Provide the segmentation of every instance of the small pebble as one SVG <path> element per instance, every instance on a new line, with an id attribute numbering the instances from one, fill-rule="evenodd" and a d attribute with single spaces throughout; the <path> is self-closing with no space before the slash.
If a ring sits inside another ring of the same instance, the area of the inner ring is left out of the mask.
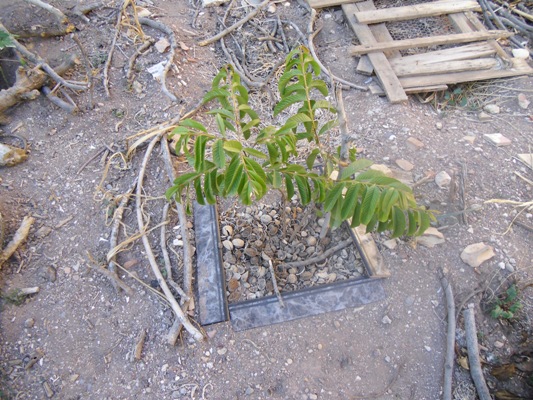
<path id="1" fill-rule="evenodd" d="M 294 361 L 290 358 L 288 358 L 286 362 L 288 365 L 291 365 L 293 362 Z"/>
<path id="2" fill-rule="evenodd" d="M 427 346 L 424 346 L 425 350 L 429 352 L 431 351 L 431 347 Z"/>
<path id="3" fill-rule="evenodd" d="M 25 320 L 24 325 L 25 328 L 32 328 L 34 326 L 35 322 L 36 321 L 32 318 L 28 318 L 30 319 Z"/>
<path id="4" fill-rule="evenodd" d="M 390 316 L 385 315 L 382 319 L 382 323 L 385 324 L 391 324 L 392 322 L 392 320 L 388 317 Z"/>
<path id="5" fill-rule="evenodd" d="M 391 362 L 391 358 L 388 356 L 387 356 L 384 358 L 385 362 L 390 363 Z"/>
<path id="6" fill-rule="evenodd" d="M 232 244 L 237 248 L 241 248 L 244 247 L 245 242 L 241 239 L 237 239 L 239 238 L 232 240 Z"/>

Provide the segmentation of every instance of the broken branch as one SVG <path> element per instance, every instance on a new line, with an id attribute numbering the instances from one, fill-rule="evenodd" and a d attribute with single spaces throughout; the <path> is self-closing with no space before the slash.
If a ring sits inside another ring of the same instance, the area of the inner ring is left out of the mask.
<path id="1" fill-rule="evenodd" d="M 474 382 L 480 400 L 491 400 L 492 398 L 484 378 L 481 367 L 475 320 L 474 306 L 471 303 L 463 313 L 465 324 L 466 338 L 470 371 L 472 379 Z"/>
<path id="2" fill-rule="evenodd" d="M 353 240 L 351 238 L 340 242 L 340 243 L 333 247 L 325 251 L 319 256 L 300 261 L 291 262 L 278 265 L 283 269 L 293 268 L 297 268 L 318 263 L 326 259 L 338 251 L 343 249 L 347 247 L 352 244 L 353 244 Z"/>
<path id="3" fill-rule="evenodd" d="M 454 363 L 455 335 L 456 326 L 455 309 L 455 303 L 452 288 L 446 277 L 442 276 L 441 279 L 441 285 L 444 289 L 447 306 L 447 321 L 448 325 L 447 332 L 446 356 L 444 370 L 443 400 L 452 400 L 452 387 Z"/>
<path id="4" fill-rule="evenodd" d="M 6 260 L 7 261 L 14 253 L 17 249 L 26 239 L 29 233 L 31 227 L 35 220 L 33 217 L 25 216 L 20 226 L 17 230 L 13 238 L 4 249 L 0 251 L 0 269 Z"/>

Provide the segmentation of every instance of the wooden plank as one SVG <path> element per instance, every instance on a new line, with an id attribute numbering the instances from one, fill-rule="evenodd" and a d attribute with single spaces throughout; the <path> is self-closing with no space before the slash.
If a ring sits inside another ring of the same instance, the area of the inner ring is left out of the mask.
<path id="1" fill-rule="evenodd" d="M 354 3 L 358 1 L 363 1 L 361 0 L 307 0 L 308 3 L 312 8 L 317 9 L 329 7 L 339 6 L 340 5 L 350 3 Z"/>
<path id="2" fill-rule="evenodd" d="M 356 20 L 360 23 L 367 24 L 372 24 L 386 22 L 400 21 L 428 17 L 473 10 L 482 10 L 476 0 L 458 0 L 456 1 L 439 1 L 428 3 L 400 7 L 390 8 L 368 11 L 361 11 L 355 13 Z"/>
<path id="3" fill-rule="evenodd" d="M 440 45 L 465 43 L 486 40 L 490 39 L 505 38 L 512 36 L 513 34 L 509 32 L 501 30 L 494 30 L 496 31 L 476 32 L 463 33 L 448 35 L 441 35 L 437 36 L 412 39 L 399 40 L 391 42 L 376 43 L 370 44 L 364 44 L 357 46 L 352 46 L 350 49 L 350 54 L 354 56 L 370 53 L 381 52 L 388 50 L 404 50 L 419 47 L 426 47 Z"/>
<path id="4" fill-rule="evenodd" d="M 444 91 L 448 89 L 448 85 L 437 85 L 431 86 L 432 85 L 428 86 L 407 88 L 406 87 L 405 92 L 409 94 L 418 93 L 425 93 L 439 91 Z M 385 93 L 379 84 L 374 82 L 368 86 L 371 93 L 377 95 L 381 96 L 385 96 Z"/>
<path id="5" fill-rule="evenodd" d="M 457 47 L 406 56 L 398 59 L 390 60 L 391 66 L 418 65 L 422 65 L 433 64 L 442 62 L 466 60 L 479 58 L 489 56 L 495 53 L 494 48 L 489 44 L 485 42 L 478 42 Z"/>
<path id="6" fill-rule="evenodd" d="M 482 58 L 472 60 L 450 61 L 426 64 L 405 64 L 398 66 L 392 66 L 395 72 L 398 77 L 433 74 L 448 73 L 481 70 L 485 70 L 493 68 L 501 64 L 494 58 Z"/>
<path id="7" fill-rule="evenodd" d="M 368 56 L 374 67 L 375 72 L 382 84 L 389 100 L 392 103 L 397 103 L 407 101 L 407 96 L 384 53 L 375 52 Z M 361 43 L 366 44 L 377 44 L 376 39 L 368 26 L 363 24 L 359 24 L 355 19 L 354 13 L 358 6 L 354 4 L 343 4 L 342 8 L 345 14 L 349 24 Z M 373 2 L 369 0 L 359 4 L 364 7 L 369 5 L 373 6 Z"/>
<path id="8" fill-rule="evenodd" d="M 476 71 L 471 71 L 443 74 L 437 74 L 420 76 L 406 77 L 398 78 L 404 88 L 409 88 L 433 85 L 452 84 L 493 79 L 503 78 L 524 75 L 533 75 L 533 69 L 528 64 L 526 60 L 512 58 L 512 68 L 503 70 L 499 69 L 494 70 Z"/>
<path id="9" fill-rule="evenodd" d="M 475 31 L 488 31 L 485 27 L 479 20 L 474 13 L 470 12 L 464 12 L 466 13 L 451 14 L 448 16 L 451 22 L 454 27 L 458 32 L 465 33 Z M 498 44 L 496 40 L 489 40 L 488 42 L 490 46 L 494 49 L 498 56 L 508 63 L 512 62 L 511 61 L 511 57 L 509 57 L 503 48 Z"/>
<path id="10" fill-rule="evenodd" d="M 365 55 L 360 58 L 355 71 L 363 75 L 368 75 L 368 76 L 372 75 L 372 74 L 374 70 L 373 66 L 368 56 Z"/>

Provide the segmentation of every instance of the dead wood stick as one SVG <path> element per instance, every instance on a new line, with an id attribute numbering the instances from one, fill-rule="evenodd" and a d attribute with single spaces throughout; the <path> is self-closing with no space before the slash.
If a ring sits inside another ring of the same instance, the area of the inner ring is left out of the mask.
<path id="1" fill-rule="evenodd" d="M 198 43 L 199 46 L 205 46 L 213 43 L 217 41 L 235 30 L 243 25 L 248 21 L 255 17 L 258 13 L 268 5 L 270 0 L 265 0 L 255 8 L 256 9 L 251 12 L 244 18 L 240 20 L 236 23 L 220 32 L 220 33 L 210 38 L 205 40 Z"/>
<path id="2" fill-rule="evenodd" d="M 136 190 L 136 211 L 139 230 L 142 235 L 142 239 L 146 254 L 153 272 L 156 277 L 159 284 L 177 317 L 185 328 L 193 337 L 195 340 L 200 341 L 204 339 L 203 335 L 198 329 L 193 326 L 181 308 L 172 294 L 166 282 L 161 274 L 160 270 L 154 255 L 146 233 L 146 228 L 143 217 L 141 207 L 142 189 L 145 171 L 153 149 L 156 144 L 160 141 L 162 135 L 157 135 L 150 143 L 147 148 L 145 154 L 138 176 L 138 184 Z"/>
<path id="3" fill-rule="evenodd" d="M 453 378 L 454 360 L 455 338 L 456 325 L 455 310 L 455 305 L 453 293 L 451 285 L 443 275 L 440 280 L 445 293 L 445 295 L 447 306 L 447 335 L 446 356 L 444 368 L 443 399 L 444 400 L 452 400 L 452 386 Z"/>
<path id="4" fill-rule="evenodd" d="M 26 239 L 29 233 L 31 227 L 35 220 L 33 217 L 25 216 L 23 220 L 12 239 L 4 249 L 0 251 L 0 270 L 5 261 L 6 261 L 12 256 L 17 249 Z"/>
<path id="5" fill-rule="evenodd" d="M 178 101 L 177 97 L 169 91 L 166 85 L 166 77 L 171 66 L 172 66 L 178 44 L 177 43 L 174 32 L 167 26 L 161 22 L 152 20 L 147 18 L 139 18 L 139 23 L 150 27 L 158 30 L 166 34 L 169 38 L 170 44 L 170 48 L 169 55 L 162 74 L 161 75 L 161 84 L 163 93 L 168 97 L 174 102 Z"/>
<path id="6" fill-rule="evenodd" d="M 35 98 L 40 93 L 36 90 L 39 89 L 44 85 L 48 78 L 46 74 L 42 72 L 39 68 L 33 68 L 29 74 L 23 67 L 19 67 L 16 73 L 16 82 L 12 87 L 0 91 L 0 115 L 9 108 L 22 101 Z M 72 67 L 76 57 L 71 57 L 70 59 L 56 68 L 57 73 L 62 74 Z"/>
<path id="7" fill-rule="evenodd" d="M 28 60 L 39 67 L 44 71 L 53 79 L 58 83 L 73 90 L 87 90 L 87 85 L 83 83 L 79 82 L 68 82 L 61 77 L 58 72 L 57 72 L 39 56 L 31 52 L 23 45 L 11 36 L 11 40 L 16 50 L 24 56 Z M 8 31 L 0 22 L 0 30 Z"/>
<path id="8" fill-rule="evenodd" d="M 278 28 L 283 41 L 283 44 L 285 52 L 288 53 L 290 52 L 290 49 L 288 45 L 283 27 L 283 25 L 280 19 L 279 15 L 277 16 L 278 24 Z"/>
<path id="9" fill-rule="evenodd" d="M 89 108 L 92 109 L 94 108 L 93 93 L 93 67 L 89 59 L 86 51 L 79 38 L 77 34 L 72 34 L 71 36 L 74 41 L 77 45 L 80 50 L 82 57 L 83 62 L 87 77 L 89 90 L 88 92 L 89 102 Z"/>
<path id="10" fill-rule="evenodd" d="M 133 294 L 133 290 L 129 286 L 119 279 L 117 275 L 109 270 L 104 268 L 100 266 L 96 266 L 91 264 L 87 264 L 89 268 L 101 274 L 110 280 L 113 286 L 117 292 L 120 289 L 124 290 L 127 294 L 131 296 Z M 91 261 L 94 261 L 91 256 Z"/>
<path id="11" fill-rule="evenodd" d="M 137 184 L 137 178 L 126 192 L 123 194 L 119 204 L 117 208 L 114 213 L 110 238 L 110 251 L 111 257 L 107 256 L 108 265 L 108 269 L 115 279 L 111 281 L 116 291 L 118 292 L 119 286 L 116 284 L 121 281 L 117 274 L 116 267 L 116 254 L 115 250 L 118 244 L 118 240 L 119 230 L 123 217 L 124 211 Z"/>
<path id="12" fill-rule="evenodd" d="M 343 249 L 347 247 L 352 244 L 353 244 L 353 240 L 351 238 L 340 242 L 336 246 L 332 247 L 325 251 L 319 256 L 300 261 L 291 262 L 278 265 L 281 267 L 285 269 L 302 267 L 318 263 L 326 259 L 338 251 Z"/>
<path id="13" fill-rule="evenodd" d="M 269 265 L 269 269 L 272 281 L 273 287 L 275 294 L 277 297 L 281 307 L 284 308 L 285 306 L 284 302 L 278 287 L 275 273 L 271 259 L 269 257 L 268 261 Z"/>
<path id="14" fill-rule="evenodd" d="M 68 13 L 69 15 L 73 15 L 77 16 L 82 19 L 86 22 L 90 22 L 90 19 L 86 17 L 86 13 L 87 14 L 96 9 L 101 7 L 103 4 L 103 2 L 94 2 L 96 3 L 92 3 L 84 5 L 78 4 L 69 10 Z"/>
<path id="15" fill-rule="evenodd" d="M 151 46 L 153 45 L 155 41 L 152 37 L 148 37 L 144 43 L 140 46 L 130 58 L 129 61 L 128 68 L 126 76 L 128 80 L 128 81 L 132 79 L 134 67 L 137 58 L 145 51 Z"/>
<path id="16" fill-rule="evenodd" d="M 491 396 L 483 375 L 480 360 L 476 326 L 475 321 L 474 304 L 469 304 L 468 308 L 464 310 L 463 314 L 465 322 L 466 339 L 467 345 L 469 366 L 472 379 L 474 382 L 480 400 L 492 400 Z"/>
<path id="17" fill-rule="evenodd" d="M 24 0 L 29 3 L 37 6 L 40 7 L 53 14 L 63 23 L 65 23 L 68 19 L 66 15 L 60 10 L 53 6 L 40 0 Z"/>
<path id="18" fill-rule="evenodd" d="M 166 243 L 166 223 L 162 223 L 167 221 L 168 217 L 168 212 L 170 207 L 170 203 L 166 203 L 163 208 L 162 215 L 162 221 L 160 233 L 160 245 L 163 256 L 164 263 L 167 274 L 167 280 L 170 286 L 175 289 L 180 296 L 182 301 L 180 302 L 182 305 L 185 300 L 189 300 L 189 297 L 179 285 L 173 280 L 172 275 L 171 262 L 168 251 Z"/>
<path id="19" fill-rule="evenodd" d="M 142 329 L 137 339 L 134 349 L 134 356 L 135 360 L 140 360 L 142 355 L 142 352 L 146 338 L 146 330 Z"/>
<path id="20" fill-rule="evenodd" d="M 121 29 L 121 25 L 123 13 L 128 4 L 129 4 L 130 0 L 124 0 L 119 10 L 115 27 L 115 34 L 112 41 L 111 45 L 103 70 L 103 84 L 105 93 L 108 98 L 110 97 L 109 84 L 109 71 L 116 43 L 120 34 Z"/>
<path id="21" fill-rule="evenodd" d="M 43 93 L 49 101 L 55 105 L 71 114 L 75 114 L 79 110 L 77 106 L 69 103 L 54 95 L 49 87 L 43 85 L 42 90 Z"/>

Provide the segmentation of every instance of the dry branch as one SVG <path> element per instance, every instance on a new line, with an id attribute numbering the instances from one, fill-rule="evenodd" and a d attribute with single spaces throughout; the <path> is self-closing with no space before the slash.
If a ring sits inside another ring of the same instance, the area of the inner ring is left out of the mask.
<path id="1" fill-rule="evenodd" d="M 53 94 L 51 89 L 47 86 L 43 86 L 42 89 L 43 94 L 44 94 L 49 101 L 55 105 L 71 114 L 74 114 L 79 111 L 79 109 L 76 104 L 72 104 L 61 99 Z"/>
<path id="2" fill-rule="evenodd" d="M 218 34 L 210 38 L 205 40 L 198 43 L 199 46 L 205 46 L 213 43 L 217 41 L 235 30 L 240 27 L 253 18 L 263 9 L 268 5 L 270 0 L 265 0 L 255 8 L 256 9 L 251 12 L 244 18 L 240 20 L 231 26 L 225 29 Z"/>
<path id="3" fill-rule="evenodd" d="M 147 38 L 145 42 L 141 45 L 129 59 L 128 68 L 126 76 L 128 80 L 128 82 L 132 78 L 134 70 L 134 66 L 137 58 L 145 51 L 151 46 L 153 45 L 155 41 L 154 39 L 150 37 L 151 38 Z"/>
<path id="4" fill-rule="evenodd" d="M 474 306 L 471 304 L 464 310 L 463 314 L 465 322 L 466 339 L 467 345 L 469 365 L 472 379 L 474 382 L 480 400 L 492 400 L 491 396 L 483 375 L 480 361 L 476 327 L 475 320 Z"/>
<path id="5" fill-rule="evenodd" d="M 441 285 L 444 289 L 447 306 L 447 321 L 448 325 L 447 332 L 447 337 L 446 356 L 444 370 L 443 396 L 443 400 L 452 400 L 452 387 L 453 377 L 454 361 L 455 339 L 456 322 L 455 313 L 455 306 L 454 297 L 451 285 L 443 275 L 441 278 Z"/>
<path id="6" fill-rule="evenodd" d="M 35 220 L 33 217 L 25 216 L 20 226 L 17 230 L 13 238 L 4 249 L 0 251 L 0 269 L 5 261 L 9 259 L 17 249 L 26 239 L 29 233 L 31 227 Z"/>
<path id="7" fill-rule="evenodd" d="M 275 273 L 271 259 L 269 257 L 268 261 L 269 265 L 269 270 L 275 294 L 277 297 L 281 307 L 284 308 L 285 306 L 284 302 L 278 287 Z"/>
<path id="8" fill-rule="evenodd" d="M 115 47 L 120 33 L 121 27 L 121 23 L 124 10 L 127 6 L 130 0 L 124 0 L 124 1 L 118 13 L 117 19 L 115 27 L 115 34 L 112 41 L 111 45 L 103 70 L 103 84 L 105 92 L 107 97 L 110 97 L 109 84 L 109 70 L 111 63 Z"/>
<path id="9" fill-rule="evenodd" d="M 164 33 L 169 37 L 170 47 L 169 55 L 163 71 L 161 75 L 161 84 L 163 93 L 168 97 L 174 102 L 178 101 L 177 97 L 169 91 L 166 85 L 166 77 L 171 66 L 172 66 L 178 44 L 177 43 L 174 32 L 168 27 L 161 22 L 152 20 L 147 18 L 139 18 L 139 23 L 150 27 L 158 30 Z"/>
<path id="10" fill-rule="evenodd" d="M 146 228 L 141 208 L 141 202 L 143 183 L 145 171 L 153 149 L 160 140 L 162 135 L 157 135 L 150 143 L 147 148 L 145 154 L 138 176 L 138 184 L 136 190 L 136 211 L 139 230 L 142 235 L 142 239 L 146 254 L 153 272 L 156 277 L 159 284 L 171 306 L 177 318 L 189 333 L 193 336 L 195 340 L 200 341 L 204 339 L 203 334 L 196 328 L 192 325 L 172 294 L 167 284 L 162 275 L 154 255 L 146 233 Z"/>
<path id="11" fill-rule="evenodd" d="M 351 238 L 340 242 L 335 246 L 325 251 L 319 256 L 300 261 L 291 262 L 278 265 L 283 269 L 293 268 L 297 268 L 318 263 L 326 259 L 335 253 L 347 247 L 352 244 L 353 244 L 353 240 Z"/>
<path id="12" fill-rule="evenodd" d="M 16 82 L 12 87 L 0 91 L 0 116 L 8 109 L 18 103 L 29 99 L 33 99 L 39 95 L 38 91 L 46 82 L 49 77 L 38 68 L 28 70 L 20 66 L 16 73 Z M 74 65 L 75 57 L 71 57 L 70 59 L 55 69 L 58 74 L 63 74 L 67 71 Z"/>
<path id="13" fill-rule="evenodd" d="M 117 275 L 109 270 L 102 267 L 89 264 L 87 264 L 90 268 L 99 273 L 103 275 L 109 279 L 116 290 L 118 291 L 119 288 L 125 291 L 130 297 L 133 293 L 133 290 L 127 285 L 119 279 Z M 93 258 L 90 255 L 89 257 L 91 261 L 95 262 Z"/>
<path id="14" fill-rule="evenodd" d="M 67 17 L 62 11 L 51 5 L 40 0 L 24 0 L 27 2 L 40 7 L 53 14 L 54 15 L 63 23 L 67 22 Z"/>

